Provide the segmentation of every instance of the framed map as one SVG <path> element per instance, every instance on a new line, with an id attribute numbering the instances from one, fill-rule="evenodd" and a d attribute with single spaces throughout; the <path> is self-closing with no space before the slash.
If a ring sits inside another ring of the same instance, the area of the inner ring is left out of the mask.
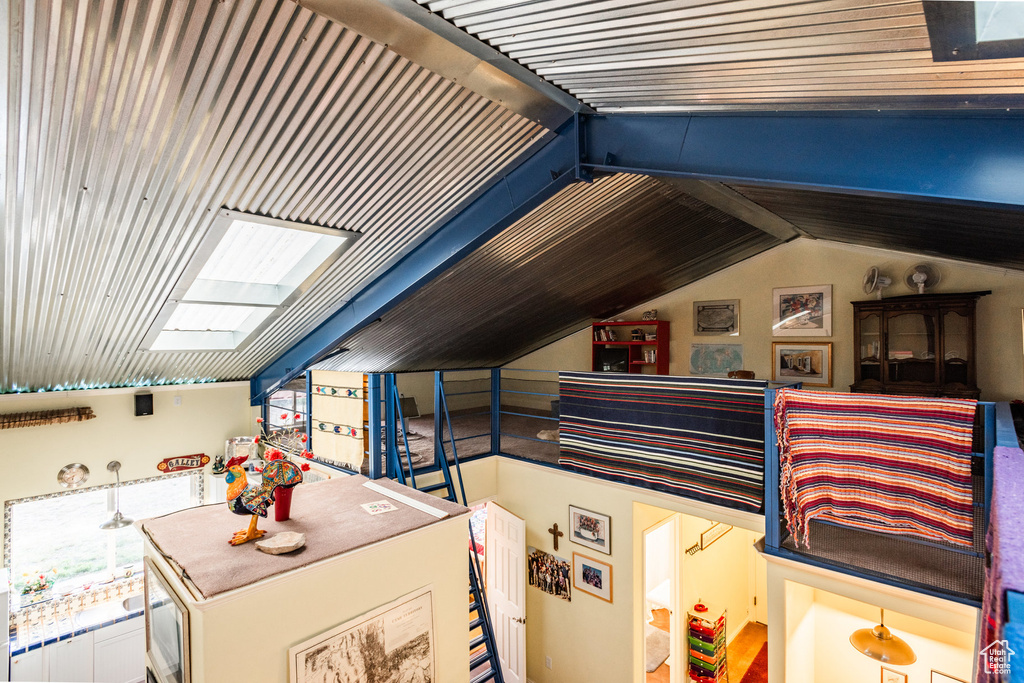
<path id="1" fill-rule="evenodd" d="M 689 373 L 693 375 L 727 376 L 730 371 L 743 369 L 742 344 L 691 344 Z"/>
<path id="2" fill-rule="evenodd" d="M 699 336 L 737 336 L 739 332 L 739 300 L 718 300 L 714 301 L 693 301 L 693 313 L 694 335 Z"/>
<path id="3" fill-rule="evenodd" d="M 290 683 L 320 683 L 324 681 L 377 681 L 381 683 L 407 683 L 437 680 L 432 613 L 432 586 L 426 586 L 289 649 Z"/>

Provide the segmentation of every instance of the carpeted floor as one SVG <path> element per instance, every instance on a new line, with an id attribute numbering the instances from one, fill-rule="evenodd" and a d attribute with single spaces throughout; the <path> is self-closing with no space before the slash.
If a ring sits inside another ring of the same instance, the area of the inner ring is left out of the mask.
<path id="1" fill-rule="evenodd" d="M 740 682 L 741 683 L 767 683 L 768 679 L 768 647 L 766 642 L 761 648 L 750 665 Z"/>
<path id="2" fill-rule="evenodd" d="M 534 440 L 540 431 L 558 429 L 558 419 L 548 419 L 551 415 L 512 415 L 503 413 L 501 417 L 501 451 L 528 459 L 552 463 L 557 463 L 559 448 L 558 442 L 543 442 Z M 474 410 L 452 414 L 452 426 L 455 433 L 457 453 L 460 459 L 475 455 L 490 453 L 490 414 Z M 434 462 L 434 415 L 424 415 L 419 417 L 407 419 L 407 438 L 414 468 L 426 467 Z M 445 447 L 451 460 L 451 453 L 447 427 L 445 433 Z M 525 413 L 525 409 L 504 407 L 502 411 L 509 410 Z M 400 440 L 400 447 L 404 449 L 404 443 Z"/>

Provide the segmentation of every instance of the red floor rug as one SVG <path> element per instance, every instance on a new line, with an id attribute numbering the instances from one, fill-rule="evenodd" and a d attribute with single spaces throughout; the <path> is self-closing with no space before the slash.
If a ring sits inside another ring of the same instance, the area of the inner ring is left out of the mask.
<path id="1" fill-rule="evenodd" d="M 751 663 L 747 671 L 739 683 L 768 683 L 768 653 L 767 642 L 761 648 Z"/>

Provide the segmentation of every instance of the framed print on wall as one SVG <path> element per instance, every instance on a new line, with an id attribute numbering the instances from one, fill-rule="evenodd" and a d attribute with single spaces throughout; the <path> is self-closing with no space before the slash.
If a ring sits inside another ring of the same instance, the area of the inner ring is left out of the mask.
<path id="1" fill-rule="evenodd" d="M 691 375 L 701 375 L 726 377 L 730 371 L 743 370 L 743 344 L 716 344 L 692 343 L 690 349 L 690 364 L 689 371 Z"/>
<path id="2" fill-rule="evenodd" d="M 907 674 L 889 669 L 883 666 L 881 669 L 881 683 L 907 683 L 908 678 Z"/>
<path id="3" fill-rule="evenodd" d="M 610 539 L 610 517 L 602 514 L 589 511 L 570 505 L 569 509 L 570 521 L 570 540 L 578 544 L 583 545 L 599 552 L 609 555 L 611 554 Z"/>
<path id="4" fill-rule="evenodd" d="M 604 562 L 573 552 L 573 588 L 591 594 L 610 603 L 613 601 L 612 586 L 612 567 Z"/>
<path id="5" fill-rule="evenodd" d="M 930 683 L 966 683 L 965 681 L 931 669 L 931 679 Z"/>
<path id="6" fill-rule="evenodd" d="M 832 342 L 773 342 L 772 381 L 802 381 L 804 387 L 830 387 L 832 383 Z"/>
<path id="7" fill-rule="evenodd" d="M 819 336 L 828 337 L 832 336 L 832 285 L 819 285 L 773 289 L 773 336 Z"/>
<path id="8" fill-rule="evenodd" d="M 717 300 L 713 301 L 693 301 L 693 327 L 695 336 L 735 336 L 739 334 L 739 300 Z"/>

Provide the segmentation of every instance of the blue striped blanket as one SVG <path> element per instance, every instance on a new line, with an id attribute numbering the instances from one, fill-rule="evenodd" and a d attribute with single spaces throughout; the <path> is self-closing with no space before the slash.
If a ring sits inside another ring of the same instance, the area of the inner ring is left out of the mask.
<path id="1" fill-rule="evenodd" d="M 716 378 L 562 372 L 560 377 L 560 465 L 571 471 L 696 499 L 714 504 L 758 513 L 763 506 L 764 406 L 765 381 Z"/>

